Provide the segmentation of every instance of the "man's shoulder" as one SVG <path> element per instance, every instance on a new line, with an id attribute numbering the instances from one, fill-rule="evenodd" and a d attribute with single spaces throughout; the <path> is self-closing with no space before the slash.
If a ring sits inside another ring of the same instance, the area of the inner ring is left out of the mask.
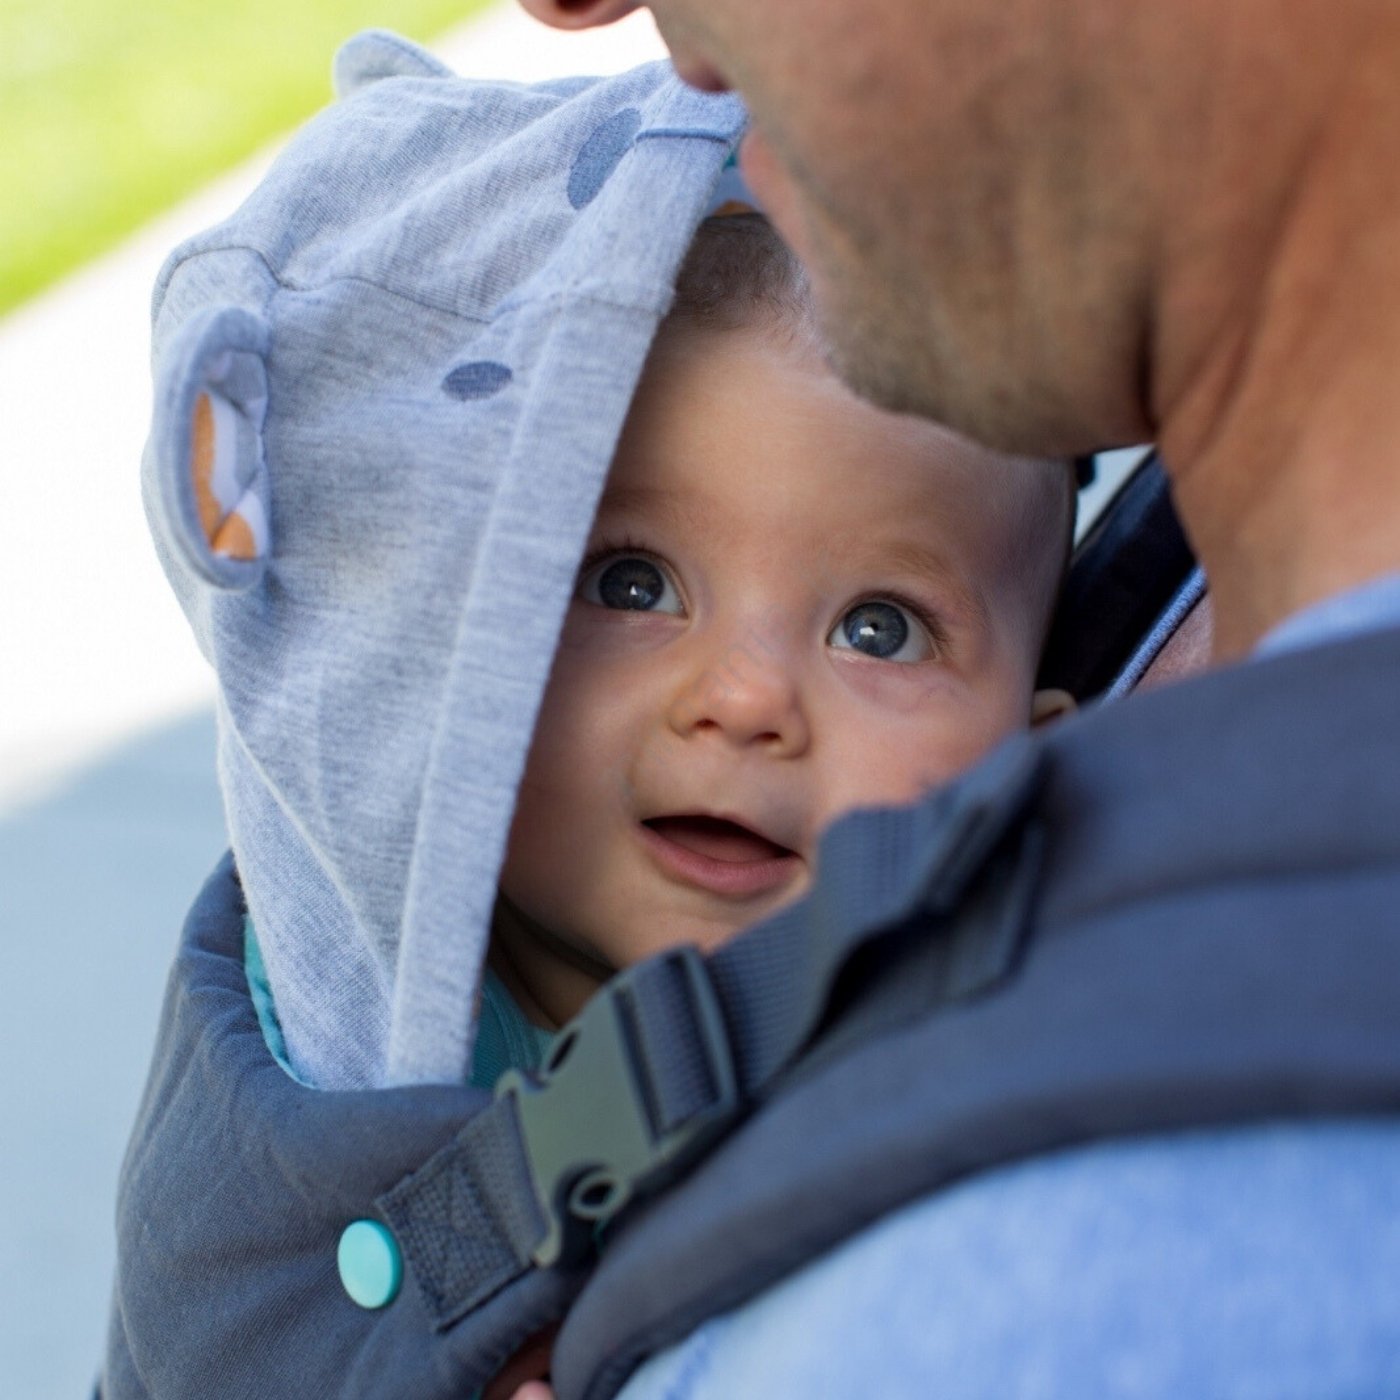
<path id="1" fill-rule="evenodd" d="M 1392 1394 L 1400 1355 L 1400 1230 L 1388 1226 L 1400 1210 L 1400 1125 L 1385 1120 L 1281 1123 L 1099 1143 L 980 1174 L 886 1216 L 732 1314 L 716 1318 L 646 1365 L 623 1392 L 624 1400 L 710 1400 L 732 1395 L 1039 1396 L 1133 1395 L 1152 1400 L 1185 1395 Z"/>
<path id="2" fill-rule="evenodd" d="M 1047 739 L 1051 748 L 1062 752 L 1088 752 L 1097 746 L 1150 742 L 1153 738 L 1205 744 L 1223 728 L 1233 737 L 1252 736 L 1263 741 L 1297 725 L 1302 718 L 1324 721 L 1329 711 L 1370 714 L 1400 680 L 1400 628 L 1400 624 L 1293 648 L 1272 650 L 1117 701 L 1091 706 L 1053 731 Z M 1365 728 L 1355 736 L 1363 740 L 1370 736 Z"/>
<path id="3" fill-rule="evenodd" d="M 680 1338 L 702 1317 L 731 1309 L 889 1212 L 977 1173 L 1093 1143 L 1235 1123 L 1380 1111 L 1400 1088 L 1400 947 L 1389 934 L 1400 895 L 1400 754 L 1392 736 L 1400 631 L 1255 662 L 1093 712 L 1048 740 L 1042 792 L 1025 808 L 1021 848 L 1037 861 L 1038 893 L 1022 925 L 988 929 L 1019 948 L 1007 976 L 967 998 L 945 998 L 947 950 L 981 911 L 974 899 L 946 914 L 932 914 L 875 952 L 813 1054 L 730 1140 L 614 1237 L 563 1333 L 557 1360 L 572 1381 L 587 1373 L 600 1388 L 666 1337 Z"/>

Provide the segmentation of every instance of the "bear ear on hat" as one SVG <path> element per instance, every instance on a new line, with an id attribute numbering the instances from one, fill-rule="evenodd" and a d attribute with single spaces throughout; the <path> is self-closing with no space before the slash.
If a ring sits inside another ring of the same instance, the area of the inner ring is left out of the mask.
<path id="1" fill-rule="evenodd" d="M 266 359 L 270 337 L 265 320 L 241 308 L 219 308 L 194 316 L 167 344 L 156 372 L 157 391 L 148 469 L 155 473 L 154 494 L 169 540 L 208 583 L 227 589 L 249 588 L 262 578 L 270 552 L 270 495 L 263 434 L 268 398 Z"/>
<path id="2" fill-rule="evenodd" d="M 338 97 L 344 98 L 365 87 L 384 78 L 397 77 L 449 78 L 454 76 L 453 71 L 427 50 L 387 30 L 371 29 L 358 34 L 346 41 L 337 52 L 333 64 L 333 86 Z"/>

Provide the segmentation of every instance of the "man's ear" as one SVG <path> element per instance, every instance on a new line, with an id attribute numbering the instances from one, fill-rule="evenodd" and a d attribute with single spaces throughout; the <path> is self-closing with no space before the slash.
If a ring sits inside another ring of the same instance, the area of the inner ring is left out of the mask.
<path id="1" fill-rule="evenodd" d="M 1032 728 L 1038 728 L 1045 724 L 1065 717 L 1077 708 L 1076 701 L 1070 693 L 1062 689 L 1047 689 L 1036 690 L 1032 697 L 1031 724 Z"/>
<path id="2" fill-rule="evenodd" d="M 557 29 L 578 30 L 611 24 L 642 7 L 641 0 L 518 0 L 523 8 L 535 19 Z"/>

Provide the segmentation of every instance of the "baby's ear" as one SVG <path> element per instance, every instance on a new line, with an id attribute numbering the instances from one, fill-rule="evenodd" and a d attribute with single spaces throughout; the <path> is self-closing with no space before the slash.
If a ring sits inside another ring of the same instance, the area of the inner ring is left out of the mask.
<path id="1" fill-rule="evenodd" d="M 1066 690 L 1055 688 L 1045 688 L 1035 691 L 1032 698 L 1031 725 L 1033 729 L 1063 718 L 1077 710 L 1077 704 L 1073 696 Z"/>
<path id="2" fill-rule="evenodd" d="M 165 345 L 156 373 L 156 400 L 148 467 L 155 473 L 154 494 L 168 537 L 200 575 L 215 586 L 232 589 L 249 588 L 262 577 L 270 551 L 270 497 L 263 434 L 267 405 L 268 326 L 260 316 L 239 308 L 219 308 L 194 317 Z"/>

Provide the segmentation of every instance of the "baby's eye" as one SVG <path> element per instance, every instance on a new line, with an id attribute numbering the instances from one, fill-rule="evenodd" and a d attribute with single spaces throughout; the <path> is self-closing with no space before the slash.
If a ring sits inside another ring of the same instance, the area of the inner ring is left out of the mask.
<path id="1" fill-rule="evenodd" d="M 614 554 L 584 568 L 576 595 L 585 601 L 611 609 L 660 612 L 680 616 L 684 609 L 675 585 L 660 565 L 643 556 L 628 554 Z"/>
<path id="2" fill-rule="evenodd" d="M 933 656 L 933 647 L 927 630 L 919 619 L 906 607 L 885 600 L 871 600 L 859 604 L 847 611 L 828 637 L 828 644 L 837 649 L 851 649 L 877 659 L 908 663 L 924 661 Z"/>

